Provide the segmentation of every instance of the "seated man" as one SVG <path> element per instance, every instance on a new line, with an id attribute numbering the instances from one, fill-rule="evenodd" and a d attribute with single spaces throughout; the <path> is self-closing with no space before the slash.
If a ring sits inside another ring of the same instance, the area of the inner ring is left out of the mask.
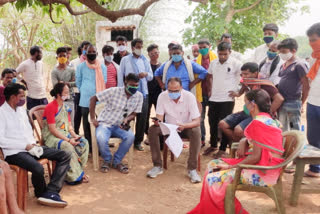
<path id="1" fill-rule="evenodd" d="M 90 99 L 90 115 L 92 123 L 97 127 L 96 131 L 97 141 L 101 155 L 104 160 L 104 162 L 101 167 L 101 172 L 107 173 L 111 166 L 116 169 L 125 174 L 129 173 L 128 167 L 123 164 L 122 160 L 130 148 L 134 141 L 134 135 L 130 129 L 129 124 L 136 116 L 136 114 L 141 112 L 143 101 L 143 95 L 138 90 L 140 78 L 135 74 L 131 73 L 126 76 L 125 83 L 125 87 L 113 87 L 98 93 Z M 108 143 L 111 136 L 123 139 L 117 151 L 112 158 Z M 95 108 L 97 100 L 105 105 L 97 120 L 95 117 Z"/>
<path id="2" fill-rule="evenodd" d="M 162 134 L 158 121 L 163 121 L 165 116 L 165 122 L 170 124 L 179 125 L 178 131 L 180 131 L 182 135 L 186 135 L 190 140 L 190 146 L 188 164 L 189 175 L 192 183 L 198 183 L 202 181 L 196 171 L 198 158 L 197 158 L 200 151 L 200 142 L 201 138 L 200 125 L 200 114 L 195 96 L 191 93 L 181 88 L 183 87 L 180 79 L 176 77 L 173 77 L 168 80 L 168 90 L 161 93 L 159 96 L 156 109 L 156 116 L 159 120 L 154 121 L 154 125 L 150 127 L 148 137 L 150 144 L 152 159 L 154 167 L 147 173 L 148 177 L 154 178 L 163 173 L 160 149 L 159 138 Z"/>
<path id="3" fill-rule="evenodd" d="M 61 189 L 67 172 L 69 168 L 70 154 L 63 151 L 42 146 L 42 147 L 36 145 L 36 141 L 33 136 L 33 132 L 25 108 L 21 107 L 25 104 L 25 87 L 19 84 L 12 83 L 5 88 L 4 93 L 6 101 L 0 108 L 0 116 L 1 120 L 0 127 L 0 148 L 2 148 L 6 161 L 10 164 L 16 165 L 32 173 L 32 183 L 34 187 L 35 196 L 38 198 L 38 202 L 45 205 L 63 207 L 67 206 L 67 202 L 62 200 L 61 199 L 59 193 Z M 40 158 L 45 158 L 56 161 L 56 166 L 52 176 L 48 185 L 46 185 L 44 175 L 44 168 L 37 160 Z"/>
<path id="4" fill-rule="evenodd" d="M 24 212 L 20 210 L 18 206 L 15 194 L 15 189 L 12 180 L 12 173 L 10 168 L 8 164 L 0 159 L 0 213 L 3 214 L 7 214 L 8 212 L 14 214 L 23 214 Z"/>
<path id="5" fill-rule="evenodd" d="M 258 79 L 258 64 L 250 62 L 244 64 L 241 68 L 241 76 L 243 79 L 241 80 L 242 86 L 239 92 L 230 91 L 230 97 L 240 97 L 244 93 L 250 90 L 258 89 L 262 89 L 266 91 L 269 95 L 272 101 L 270 110 L 272 115 L 276 115 L 277 111 L 282 104 L 284 99 L 278 90 L 270 80 L 266 80 Z M 244 105 L 244 111 L 232 114 L 228 116 L 219 122 L 219 127 L 223 133 L 228 137 L 222 139 L 228 140 L 228 142 L 221 142 L 221 144 L 234 142 L 238 142 L 242 138 L 244 137 L 244 130 L 249 124 L 252 120 L 252 118 L 249 114 L 247 110 Z"/>

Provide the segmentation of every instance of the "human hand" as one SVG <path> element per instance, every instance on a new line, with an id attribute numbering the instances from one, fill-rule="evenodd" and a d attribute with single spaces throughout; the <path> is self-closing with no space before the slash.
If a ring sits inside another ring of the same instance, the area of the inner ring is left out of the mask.
<path id="1" fill-rule="evenodd" d="M 152 123 L 153 122 L 155 126 L 159 126 L 159 122 L 162 122 L 157 119 L 156 121 L 156 119 L 152 119 Z"/>
<path id="2" fill-rule="evenodd" d="M 231 165 L 223 164 L 218 164 L 217 167 L 218 168 L 221 170 L 227 170 L 233 167 Z"/>
<path id="3" fill-rule="evenodd" d="M 34 144 L 27 144 L 26 149 L 25 147 L 26 151 L 28 151 L 34 147 L 36 145 Z"/>
<path id="4" fill-rule="evenodd" d="M 239 97 L 239 94 L 238 93 L 233 91 L 230 91 L 228 92 L 230 97 L 235 98 L 235 97 Z"/>
<path id="5" fill-rule="evenodd" d="M 239 144 L 239 146 L 237 150 L 237 154 L 239 158 L 241 158 L 245 156 L 247 146 L 247 142 L 246 139 L 242 139 Z"/>
<path id="6" fill-rule="evenodd" d="M 177 128 L 178 131 L 182 132 L 185 128 L 186 127 L 182 124 L 176 124 L 180 127 Z"/>
<path id="7" fill-rule="evenodd" d="M 302 105 L 301 110 L 301 114 L 304 113 L 304 107 Z"/>
<path id="8" fill-rule="evenodd" d="M 142 73 L 138 73 L 140 74 L 138 75 L 140 79 L 141 79 L 147 76 L 149 74 L 146 72 L 140 72 Z"/>
<path id="9" fill-rule="evenodd" d="M 95 119 L 91 119 L 92 123 L 95 127 L 98 127 L 99 126 L 99 122 Z"/>
<path id="10" fill-rule="evenodd" d="M 195 85 L 194 81 L 193 81 L 189 83 L 189 89 L 191 90 Z"/>
<path id="11" fill-rule="evenodd" d="M 69 143 L 73 145 L 74 146 L 78 145 L 80 142 L 81 141 L 76 141 L 76 139 L 75 138 L 71 138 L 69 141 Z"/>

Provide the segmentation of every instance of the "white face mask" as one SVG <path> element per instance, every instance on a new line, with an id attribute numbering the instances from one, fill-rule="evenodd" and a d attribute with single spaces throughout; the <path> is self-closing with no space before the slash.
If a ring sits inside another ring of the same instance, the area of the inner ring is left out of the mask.
<path id="1" fill-rule="evenodd" d="M 61 96 L 61 99 L 64 101 L 70 99 L 70 96 L 68 95 L 66 96 Z"/>
<path id="2" fill-rule="evenodd" d="M 134 49 L 133 52 L 134 53 L 139 56 L 142 54 L 142 50 L 140 49 Z"/>
<path id="3" fill-rule="evenodd" d="M 122 45 L 118 47 L 118 50 L 121 52 L 126 51 L 126 49 L 127 47 L 123 45 Z"/>
<path id="4" fill-rule="evenodd" d="M 290 52 L 289 52 L 285 54 L 281 53 L 279 55 L 282 60 L 286 61 L 290 60 L 293 56 L 294 55 Z"/>
<path id="5" fill-rule="evenodd" d="M 106 62 L 112 62 L 113 60 L 113 55 L 108 55 L 110 56 L 105 56 L 104 58 Z"/>

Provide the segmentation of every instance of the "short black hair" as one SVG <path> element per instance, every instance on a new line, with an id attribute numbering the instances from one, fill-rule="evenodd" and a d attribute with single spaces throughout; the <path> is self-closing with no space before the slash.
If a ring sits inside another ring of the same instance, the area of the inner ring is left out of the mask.
<path id="1" fill-rule="evenodd" d="M 258 72 L 259 68 L 259 65 L 257 63 L 253 62 L 248 62 L 244 64 L 243 64 L 241 68 L 241 71 L 249 70 L 249 72 L 254 73 Z"/>
<path id="2" fill-rule="evenodd" d="M 57 55 L 61 53 L 67 53 L 67 49 L 64 47 L 59 47 L 58 49 L 57 47 L 56 53 Z"/>
<path id="3" fill-rule="evenodd" d="M 131 41 L 131 47 L 135 47 L 136 44 L 139 43 L 143 44 L 143 40 L 139 38 L 137 38 Z"/>
<path id="4" fill-rule="evenodd" d="M 9 68 L 6 68 L 2 71 L 1 76 L 3 79 L 6 75 L 7 74 L 13 74 L 14 73 L 13 69 Z"/>
<path id="5" fill-rule="evenodd" d="M 183 49 L 181 45 L 177 44 L 176 44 L 172 46 L 170 50 L 178 50 L 183 51 Z"/>
<path id="6" fill-rule="evenodd" d="M 113 47 L 109 45 L 105 45 L 102 49 L 102 54 L 108 53 L 109 52 L 113 52 L 114 50 L 114 48 Z"/>
<path id="7" fill-rule="evenodd" d="M 209 39 L 205 38 L 203 38 L 198 41 L 198 45 L 203 44 L 211 45 L 210 44 L 210 43 Z"/>
<path id="8" fill-rule="evenodd" d="M 82 48 L 85 46 L 92 44 L 88 41 L 83 41 L 80 46 Z"/>
<path id="9" fill-rule="evenodd" d="M 171 50 L 171 49 L 174 45 L 178 45 L 172 42 L 171 41 L 168 45 L 168 49 Z"/>
<path id="10" fill-rule="evenodd" d="M 225 38 L 230 38 L 232 41 L 232 35 L 228 33 L 224 33 L 221 37 L 220 41 L 221 40 L 223 40 Z"/>
<path id="11" fill-rule="evenodd" d="M 32 46 L 30 49 L 30 53 L 32 56 L 36 54 L 36 53 L 40 53 L 41 52 L 41 48 L 38 46 Z"/>
<path id="12" fill-rule="evenodd" d="M 125 78 L 125 82 L 127 82 L 132 81 L 136 83 L 140 81 L 140 78 L 138 77 L 139 76 L 133 73 L 129 73 Z"/>
<path id="13" fill-rule="evenodd" d="M 231 51 L 231 44 L 227 42 L 222 42 L 218 44 L 218 49 L 217 47 L 218 51 L 223 51 L 227 50 Z"/>
<path id="14" fill-rule="evenodd" d="M 5 100 L 8 101 L 9 101 L 11 96 L 15 95 L 15 96 L 19 94 L 19 90 L 21 89 L 25 91 L 26 91 L 26 90 L 25 86 L 24 86 L 20 84 L 15 83 L 11 83 L 7 85 L 4 90 Z"/>
<path id="15" fill-rule="evenodd" d="M 170 82 L 177 82 L 181 85 L 179 86 L 182 86 L 182 82 L 180 78 L 176 77 L 172 77 L 168 80 L 167 84 L 168 86 Z"/>
<path id="16" fill-rule="evenodd" d="M 116 44 L 118 41 L 122 41 L 127 42 L 127 38 L 124 36 L 119 35 L 118 37 L 117 35 L 115 42 L 116 40 Z"/>
<path id="17" fill-rule="evenodd" d="M 269 24 L 265 24 L 265 26 L 263 28 L 263 32 L 267 31 L 265 30 L 270 30 L 276 33 L 277 34 L 279 30 L 278 26 L 276 24 L 272 23 L 267 23 Z"/>
<path id="18" fill-rule="evenodd" d="M 60 95 L 61 95 L 65 86 L 68 84 L 64 83 L 56 83 L 54 87 L 50 92 L 50 95 L 56 98 L 57 98 L 58 93 Z"/>
<path id="19" fill-rule="evenodd" d="M 67 52 L 72 51 L 72 47 L 68 46 L 65 46 L 65 47 L 67 51 Z"/>
<path id="20" fill-rule="evenodd" d="M 80 49 L 82 49 L 80 45 L 77 49 L 78 56 L 81 56 L 82 54 L 82 50 Z"/>
<path id="21" fill-rule="evenodd" d="M 150 52 L 154 49 L 158 49 L 159 48 L 157 44 L 152 44 L 147 47 L 147 52 Z"/>
<path id="22" fill-rule="evenodd" d="M 298 44 L 296 40 L 292 38 L 289 38 L 282 40 L 280 44 L 278 46 L 278 50 L 283 49 L 281 48 L 292 50 L 290 51 L 294 50 L 298 50 Z"/>
<path id="23" fill-rule="evenodd" d="M 310 27 L 309 28 L 306 33 L 307 33 L 307 36 L 312 36 L 313 34 L 317 34 L 315 35 L 320 36 L 320 22 L 314 24 Z"/>

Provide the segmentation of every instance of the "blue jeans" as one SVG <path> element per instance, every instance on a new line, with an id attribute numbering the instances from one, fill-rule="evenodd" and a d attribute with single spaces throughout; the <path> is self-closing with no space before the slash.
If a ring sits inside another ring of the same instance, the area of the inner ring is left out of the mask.
<path id="1" fill-rule="evenodd" d="M 209 104 L 209 98 L 207 96 L 203 95 L 203 102 L 201 103 L 202 105 L 201 121 L 201 127 L 200 125 L 201 131 L 201 141 L 205 141 L 206 132 L 205 125 L 205 120 L 206 108 Z"/>
<path id="2" fill-rule="evenodd" d="M 105 162 L 110 163 L 114 165 L 120 164 L 122 160 L 126 154 L 129 150 L 134 141 L 134 135 L 132 131 L 131 130 L 127 131 L 122 129 L 118 126 L 115 126 L 107 127 L 103 125 L 99 125 L 96 130 L 96 135 L 97 141 L 99 148 L 100 153 Z M 122 139 L 122 141 L 120 144 L 118 149 L 114 155 L 113 160 L 112 162 L 112 155 L 109 148 L 109 144 L 108 143 L 111 136 L 113 136 Z"/>
<path id="3" fill-rule="evenodd" d="M 300 101 L 302 100 L 292 100 L 290 101 L 285 101 L 282 105 L 279 111 L 279 121 L 281 122 L 282 126 L 282 131 L 295 130 L 300 130 L 301 109 L 302 102 Z"/>
<path id="4" fill-rule="evenodd" d="M 307 103 L 307 137 L 309 144 L 315 147 L 320 148 L 320 106 L 315 106 L 311 104 Z M 317 173 L 320 173 L 320 165 L 310 165 L 310 171 Z"/>

